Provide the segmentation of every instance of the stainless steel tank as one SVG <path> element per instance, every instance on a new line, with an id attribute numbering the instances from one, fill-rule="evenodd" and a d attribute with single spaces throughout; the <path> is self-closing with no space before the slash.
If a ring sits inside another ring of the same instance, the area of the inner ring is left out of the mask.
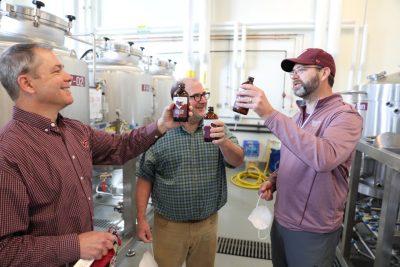
<path id="1" fill-rule="evenodd" d="M 380 73 L 367 76 L 369 82 L 359 87 L 359 91 L 351 92 L 353 93 L 344 94 L 344 98 L 351 96 L 354 103 L 363 110 L 358 109 L 363 116 L 364 120 L 363 138 L 375 143 L 383 138 L 383 136 L 391 136 L 400 134 L 400 73 L 394 73 L 387 76 L 385 71 Z M 368 155 L 364 155 L 362 165 L 362 171 L 359 189 L 360 193 L 371 196 L 381 198 L 383 194 L 382 188 L 384 187 L 386 174 L 386 166 L 372 159 Z"/>
<path id="2" fill-rule="evenodd" d="M 354 106 L 354 107 L 359 113 L 362 117 L 364 122 L 364 124 L 366 119 L 368 106 L 368 98 L 367 93 L 363 91 L 359 91 L 357 87 L 355 87 L 353 91 L 349 91 L 341 92 L 342 98 L 343 96 L 343 101 L 350 104 Z M 363 129 L 363 136 L 365 136 L 365 126 Z"/>
<path id="3" fill-rule="evenodd" d="M 102 84 L 103 96 L 102 103 L 104 119 L 107 122 L 112 122 L 119 118 L 127 122 L 131 128 L 145 125 L 147 121 L 151 120 L 153 108 L 153 94 L 151 86 L 151 76 L 138 66 L 142 55 L 142 51 L 134 48 L 129 43 L 113 42 L 107 41 L 105 51 L 101 54 L 97 60 L 95 68 L 97 84 Z M 91 73 L 93 73 L 93 67 L 91 64 L 89 67 Z"/>
<path id="4" fill-rule="evenodd" d="M 79 120 L 85 123 L 89 123 L 89 99 L 88 68 L 87 63 L 78 59 L 74 51 L 64 47 L 64 39 L 66 34 L 68 34 L 71 26 L 72 16 L 70 22 L 41 10 L 41 6 L 34 7 L 30 7 L 6 4 L 6 9 L 0 11 L 0 52 L 12 45 L 18 43 L 40 42 L 50 44 L 53 48 L 55 53 L 64 65 L 66 71 L 70 73 L 73 77 L 72 85 L 70 89 L 74 99 L 74 103 L 62 110 L 61 114 L 67 117 Z M 13 103 L 10 99 L 4 88 L 0 84 L 0 104 L 2 108 L 0 115 L 0 128 L 10 119 L 12 110 Z M 37 3 L 42 3 L 38 0 Z"/>
<path id="5" fill-rule="evenodd" d="M 150 73 L 152 76 L 152 84 L 154 96 L 154 112 L 153 119 L 156 120 L 160 117 L 165 107 L 172 102 L 170 92 L 172 87 L 176 82 L 173 73 L 175 69 L 175 63 L 170 60 L 165 60 L 157 58 L 158 59 L 153 60 L 149 68 Z"/>
<path id="6" fill-rule="evenodd" d="M 364 136 L 375 136 L 387 132 L 400 133 L 400 72 L 395 73 L 388 75 L 384 72 L 368 76 L 369 82 L 361 86 L 360 90 L 367 94 L 367 101 L 368 105 L 367 109 L 366 118 L 364 124 Z"/>

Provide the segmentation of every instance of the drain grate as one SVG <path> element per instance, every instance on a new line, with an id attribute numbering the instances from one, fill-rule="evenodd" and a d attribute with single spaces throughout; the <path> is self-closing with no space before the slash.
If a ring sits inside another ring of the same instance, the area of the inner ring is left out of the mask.
<path id="1" fill-rule="evenodd" d="M 247 240 L 236 239 L 223 237 L 218 237 L 218 246 L 217 253 L 232 255 L 245 257 L 256 258 L 260 259 L 271 260 L 270 243 Z"/>

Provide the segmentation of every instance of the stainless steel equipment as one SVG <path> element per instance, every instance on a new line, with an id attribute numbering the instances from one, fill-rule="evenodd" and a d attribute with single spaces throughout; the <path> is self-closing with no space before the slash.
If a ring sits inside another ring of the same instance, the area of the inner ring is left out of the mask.
<path id="1" fill-rule="evenodd" d="M 358 87 L 355 87 L 357 90 L 341 92 L 340 94 L 342 95 L 344 101 L 354 106 L 357 111 L 359 112 L 363 119 L 365 125 L 366 115 L 367 117 L 368 101 L 368 96 L 366 92 L 358 90 Z M 363 132 L 363 136 L 365 136 L 365 128 L 364 126 Z"/>
<path id="2" fill-rule="evenodd" d="M 400 72 L 388 75 L 385 75 L 385 71 L 380 73 L 368 76 L 369 78 L 369 82 L 361 86 L 360 90 L 366 93 L 368 106 L 364 126 L 364 136 L 376 136 L 382 133 L 389 132 L 400 133 Z"/>
<path id="3" fill-rule="evenodd" d="M 353 104 L 362 116 L 364 120 L 363 131 L 363 139 L 373 141 L 382 134 L 400 133 L 400 72 L 388 75 L 384 71 L 379 73 L 367 76 L 369 82 L 356 88 L 356 90 L 341 93 L 345 102 Z M 382 198 L 384 179 L 386 175 L 386 167 L 376 160 L 364 154 L 362 162 L 362 170 L 361 179 L 359 187 L 359 192 L 365 195 Z"/>
<path id="4" fill-rule="evenodd" d="M 89 66 L 90 72 L 96 71 L 96 82 L 102 84 L 103 103 L 101 104 L 104 121 L 109 122 L 114 121 L 118 118 L 127 121 L 131 128 L 145 125 L 151 118 L 153 107 L 153 94 L 151 86 L 151 76 L 139 67 L 139 61 L 142 55 L 142 51 L 134 48 L 129 43 L 113 42 L 106 40 L 105 50 L 100 55 L 98 59 L 94 71 L 92 65 Z"/>
<path id="5" fill-rule="evenodd" d="M 18 43 L 40 42 L 50 44 L 54 49 L 54 51 L 64 65 L 66 71 L 70 73 L 73 77 L 72 85 L 70 89 L 75 102 L 61 111 L 64 116 L 76 119 L 89 124 L 89 104 L 88 67 L 86 62 L 78 60 L 74 51 L 63 46 L 65 35 L 70 34 L 71 23 L 75 17 L 68 15 L 69 21 L 63 19 L 41 10 L 44 5 L 41 1 L 36 1 L 36 7 L 29 7 L 16 5 L 6 4 L 6 10 L 0 10 L 0 52 L 12 45 Z M 4 88 L 0 85 L 0 100 L 2 111 L 0 114 L 0 127 L 4 125 L 10 118 L 13 104 L 10 99 Z"/>
<path id="6" fill-rule="evenodd" d="M 170 92 L 172 87 L 176 81 L 173 76 L 173 72 L 175 69 L 175 63 L 170 60 L 165 60 L 157 58 L 156 60 L 152 60 L 152 64 L 151 64 L 149 69 L 152 76 L 152 84 L 154 96 L 154 112 L 153 119 L 156 120 L 160 117 L 165 107 L 172 102 Z"/>
<path id="7" fill-rule="evenodd" d="M 361 266 L 387 267 L 392 266 L 398 266 L 399 261 L 398 238 L 398 233 L 400 190 L 400 155 L 397 150 L 393 150 L 393 143 L 397 143 L 400 139 L 400 134 L 389 133 L 391 134 L 383 134 L 373 142 L 365 140 L 361 140 L 358 144 L 356 150 L 356 154 L 352 164 L 349 182 L 349 196 L 346 205 L 345 217 L 341 245 L 337 249 L 336 255 L 342 266 L 354 266 L 346 264 L 351 262 L 353 257 L 352 248 L 354 245 L 354 241 L 361 241 L 364 247 L 364 251 L 368 251 L 369 262 Z M 385 175 L 385 181 L 386 185 L 383 190 L 382 206 L 379 208 L 380 218 L 376 219 L 372 216 L 370 221 L 376 222 L 378 226 L 377 230 L 372 228 L 372 223 L 368 222 L 366 224 L 364 218 L 359 219 L 372 234 L 372 239 L 365 240 L 357 231 L 355 219 L 357 214 L 356 206 L 359 201 L 359 196 L 358 192 L 360 177 L 362 159 L 363 155 L 367 155 L 372 159 L 384 166 L 387 171 Z M 383 148 L 382 145 L 390 148 Z"/>

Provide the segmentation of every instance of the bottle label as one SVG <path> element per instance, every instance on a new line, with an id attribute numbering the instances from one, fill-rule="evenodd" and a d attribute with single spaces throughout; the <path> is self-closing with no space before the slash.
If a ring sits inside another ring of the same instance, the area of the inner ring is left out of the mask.
<path id="1" fill-rule="evenodd" d="M 216 120 L 214 119 L 210 120 L 208 119 L 204 119 L 203 122 L 203 134 L 205 139 L 211 139 L 210 134 L 211 127 L 213 127 L 212 124 L 215 123 Z"/>
<path id="2" fill-rule="evenodd" d="M 188 117 L 188 98 L 186 97 L 174 97 L 174 102 L 175 106 L 173 112 L 173 117 L 178 118 L 184 118 Z"/>

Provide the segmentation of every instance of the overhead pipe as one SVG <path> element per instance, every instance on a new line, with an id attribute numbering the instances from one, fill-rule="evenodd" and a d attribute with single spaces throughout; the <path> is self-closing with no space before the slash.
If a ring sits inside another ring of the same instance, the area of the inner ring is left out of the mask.
<path id="1" fill-rule="evenodd" d="M 347 87 L 347 91 L 352 91 L 353 89 L 354 75 L 356 64 L 357 55 L 359 40 L 359 34 L 360 28 L 361 27 L 357 26 L 355 27 L 354 28 L 354 32 L 353 34 L 354 38 L 352 52 L 351 62 L 349 70 Z"/>
<path id="2" fill-rule="evenodd" d="M 327 51 L 335 58 L 337 56 L 339 44 L 340 42 L 341 26 L 342 10 L 342 0 L 330 0 L 330 4 L 328 35 Z"/>
<path id="3" fill-rule="evenodd" d="M 200 77 L 199 77 L 202 82 L 205 89 L 208 90 L 210 87 L 211 75 L 210 68 L 211 70 L 210 51 L 210 0 L 203 0 L 200 4 L 200 8 L 199 35 L 198 33 L 199 39 L 199 61 Z"/>
<path id="4" fill-rule="evenodd" d="M 365 63 L 367 46 L 368 28 L 366 21 L 367 14 L 368 0 L 365 0 L 364 10 L 364 14 L 362 30 L 362 39 L 360 52 L 359 67 L 358 71 L 357 84 L 361 84 L 362 82 L 362 76 L 364 68 Z"/>
<path id="5" fill-rule="evenodd" d="M 234 22 L 233 35 L 232 54 L 231 75 L 231 83 L 230 90 L 231 88 L 230 98 L 228 101 L 229 104 L 233 106 L 233 103 L 236 97 L 236 90 L 238 87 L 238 60 L 239 40 L 239 23 L 240 22 L 236 21 Z"/>
<path id="6" fill-rule="evenodd" d="M 186 76 L 189 77 L 195 77 L 193 53 L 193 7 L 194 5 L 193 0 L 187 0 L 186 3 L 187 4 L 186 9 L 187 10 L 183 30 L 183 44 L 184 64 L 186 64 Z"/>
<path id="7" fill-rule="evenodd" d="M 277 31 L 310 31 L 315 30 L 315 23 L 308 21 L 297 21 L 299 22 L 283 23 L 246 23 L 247 31 L 273 31 L 274 33 Z M 139 30 L 134 28 L 120 28 L 116 29 L 112 28 L 96 28 L 96 34 L 100 36 L 106 35 L 111 36 L 116 39 L 131 39 L 133 36 L 141 34 Z M 147 33 L 148 35 L 150 34 L 155 37 L 159 37 L 161 38 L 165 37 L 182 38 L 182 27 L 151 27 L 151 33 Z M 234 23 L 230 22 L 224 23 L 214 24 L 210 25 L 211 31 L 213 33 L 231 33 L 234 27 Z M 346 21 L 341 24 L 342 30 L 353 30 L 356 25 L 354 21 Z"/>
<path id="8" fill-rule="evenodd" d="M 240 74 L 240 81 L 244 81 L 247 80 L 245 76 L 246 72 L 246 53 L 247 35 L 247 29 L 245 24 L 242 25 L 241 36 L 241 47 L 240 68 L 239 66 Z"/>
<path id="9" fill-rule="evenodd" d="M 325 49 L 326 45 L 327 33 L 328 17 L 328 13 L 329 5 L 328 7 L 329 0 L 315 0 L 315 17 L 314 36 L 313 47 Z"/>
<path id="10" fill-rule="evenodd" d="M 68 35 L 67 37 L 69 38 L 92 46 L 93 55 L 92 59 L 93 71 L 93 77 L 92 86 L 95 87 L 96 87 L 96 66 L 97 62 L 96 55 L 97 55 L 96 51 L 97 47 L 96 40 L 96 36 L 94 33 L 91 33 L 87 34 L 78 34 Z M 92 42 L 91 43 L 86 41 L 79 38 L 77 37 L 88 37 L 86 36 L 90 36 L 92 40 Z"/>

